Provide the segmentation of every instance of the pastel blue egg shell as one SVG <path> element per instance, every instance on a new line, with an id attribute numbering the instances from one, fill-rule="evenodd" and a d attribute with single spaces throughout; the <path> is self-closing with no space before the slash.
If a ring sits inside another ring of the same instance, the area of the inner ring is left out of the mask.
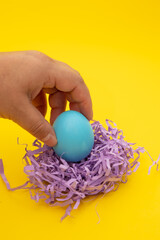
<path id="1" fill-rule="evenodd" d="M 59 115 L 55 121 L 53 125 L 53 127 L 55 131 L 57 139 L 57 145 L 53 147 L 53 148 L 57 155 L 62 157 L 64 159 L 69 162 L 78 162 L 80 161 L 89 155 L 92 149 L 94 142 L 94 134 L 91 125 L 86 117 L 80 113 L 76 111 L 70 110 L 71 111 L 66 111 Z"/>

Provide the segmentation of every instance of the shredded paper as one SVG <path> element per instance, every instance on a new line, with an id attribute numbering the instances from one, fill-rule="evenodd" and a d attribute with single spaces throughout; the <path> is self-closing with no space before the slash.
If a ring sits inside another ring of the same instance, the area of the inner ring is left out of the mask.
<path id="1" fill-rule="evenodd" d="M 107 129 L 102 126 L 99 121 L 95 121 L 91 124 L 94 132 L 94 146 L 89 156 L 78 163 L 67 162 L 62 157 L 58 157 L 52 148 L 42 144 L 36 139 L 33 144 L 37 149 L 32 151 L 26 148 L 26 153 L 24 157 L 25 163 L 24 171 L 29 180 L 22 186 L 15 188 L 11 188 L 4 174 L 2 159 L 0 162 L 0 173 L 9 190 L 14 190 L 24 188 L 30 189 L 31 198 L 38 202 L 40 199 L 44 199 L 46 203 L 52 206 L 57 206 L 66 207 L 65 215 L 60 219 L 62 220 L 67 216 L 68 216 L 73 209 L 77 209 L 81 201 L 88 196 L 93 196 L 101 193 L 105 194 L 113 190 L 117 189 L 120 183 L 126 183 L 128 175 L 137 170 L 140 164 L 138 160 L 141 154 L 145 151 L 143 147 L 133 148 L 134 143 L 129 143 L 124 140 L 123 132 L 117 128 L 115 124 L 109 120 L 106 119 Z M 159 163 L 153 161 L 153 165 Z"/>

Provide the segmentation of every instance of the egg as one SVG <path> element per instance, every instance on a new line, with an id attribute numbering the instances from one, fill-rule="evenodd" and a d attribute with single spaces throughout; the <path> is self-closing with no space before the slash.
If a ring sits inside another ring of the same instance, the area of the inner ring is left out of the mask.
<path id="1" fill-rule="evenodd" d="M 92 127 L 90 123 L 86 117 L 82 114 L 76 111 L 70 110 L 62 113 L 58 116 L 53 125 L 54 130 L 57 138 L 57 145 L 53 147 L 54 150 L 56 154 L 64 159 L 69 162 L 78 162 L 80 161 L 89 155 L 92 149 L 94 142 L 94 135 Z"/>

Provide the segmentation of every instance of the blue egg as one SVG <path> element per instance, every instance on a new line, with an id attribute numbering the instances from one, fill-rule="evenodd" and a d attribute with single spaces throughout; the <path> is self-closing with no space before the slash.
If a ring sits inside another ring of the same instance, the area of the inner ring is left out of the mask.
<path id="1" fill-rule="evenodd" d="M 76 111 L 70 110 L 71 111 L 66 111 L 59 115 L 55 121 L 53 125 L 53 127 L 55 131 L 57 139 L 57 145 L 53 147 L 53 148 L 58 156 L 60 156 L 64 159 L 69 162 L 78 162 L 80 161 L 89 155 L 92 149 L 94 142 L 94 134 L 91 125 L 86 117 L 80 113 Z"/>

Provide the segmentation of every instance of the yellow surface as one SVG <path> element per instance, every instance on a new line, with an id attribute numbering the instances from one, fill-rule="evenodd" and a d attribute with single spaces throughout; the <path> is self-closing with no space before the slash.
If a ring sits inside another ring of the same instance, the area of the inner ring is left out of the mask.
<path id="1" fill-rule="evenodd" d="M 28 50 L 32 49 L 41 51 L 56 59 L 66 62 L 80 72 L 89 88 L 92 96 L 94 113 L 94 119 L 104 122 L 107 117 L 116 122 L 119 128 L 123 129 L 126 140 L 145 147 L 156 161 L 160 152 L 160 98 L 159 94 L 160 88 L 160 5 L 158 0 L 143 1 L 139 0 L 131 1 L 86 0 L 76 1 L 71 0 L 21 1 L 0 1 L 0 51 Z M 110 193 L 101 200 L 97 199 L 91 202 L 82 203 L 78 210 L 73 212 L 71 217 L 67 218 L 63 223 L 58 222 L 65 209 L 57 208 L 52 208 L 41 202 L 37 204 L 30 199 L 29 192 L 21 190 L 14 192 L 8 191 L 0 178 L 0 239 L 70 239 L 120 239 L 152 240 L 160 239 L 160 173 L 153 168 L 150 177 L 147 174 L 151 161 L 145 152 L 140 159 L 141 165 L 137 172 L 130 176 L 127 184 L 122 184 L 116 192 Z M 23 166 L 22 158 L 24 154 L 24 147 L 17 145 L 17 137 L 21 137 L 19 141 L 30 144 L 35 139 L 17 125 L 7 120 L 0 119 L 0 157 L 4 159 L 5 172 L 12 187 L 19 185 L 25 182 L 27 178 L 23 172 Z M 98 203 L 97 209 L 101 219 L 100 224 L 96 224 L 98 220 L 94 207 Z"/>

